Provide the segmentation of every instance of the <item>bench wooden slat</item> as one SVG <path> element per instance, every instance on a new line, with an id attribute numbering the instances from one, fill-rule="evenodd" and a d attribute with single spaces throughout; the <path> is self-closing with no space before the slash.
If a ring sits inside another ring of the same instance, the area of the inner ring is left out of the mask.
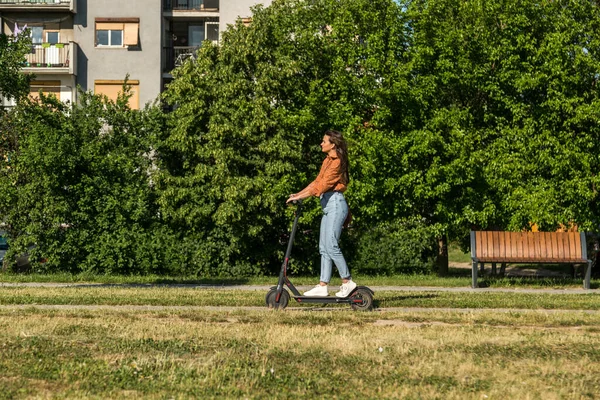
<path id="1" fill-rule="evenodd" d="M 498 240 L 500 249 L 506 254 L 506 244 L 505 240 L 506 236 L 505 232 L 499 232 L 499 238 Z"/>
<path id="2" fill-rule="evenodd" d="M 578 242 L 577 237 L 578 236 L 576 232 L 569 232 L 568 236 L 570 244 L 570 253 L 571 257 L 576 258 L 581 258 L 580 249 L 578 253 L 577 248 L 578 246 L 575 244 Z"/>
<path id="3" fill-rule="evenodd" d="M 513 257 L 517 257 L 519 256 L 518 247 L 518 239 L 517 235 L 513 234 L 510 235 L 511 239 L 511 256 Z"/>
<path id="4" fill-rule="evenodd" d="M 533 258 L 538 257 L 538 255 L 536 253 L 536 243 L 539 243 L 539 238 L 538 240 L 537 235 L 534 235 L 533 232 L 529 232 L 528 235 L 528 241 L 530 245 L 530 253 Z M 538 248 L 539 250 L 539 245 Z"/>
<path id="5" fill-rule="evenodd" d="M 552 246 L 552 256 L 553 258 L 557 258 L 559 257 L 558 246 L 558 236 L 556 235 L 552 235 L 551 237 L 550 235 Z"/>
<path id="6" fill-rule="evenodd" d="M 547 248 L 546 239 L 546 232 L 542 232 L 539 236 L 540 240 L 540 244 L 539 242 L 540 248 L 540 258 L 541 256 L 541 252 Z"/>
<path id="7" fill-rule="evenodd" d="M 492 232 L 493 248 L 493 253 L 494 257 L 497 257 L 503 254 L 501 249 L 500 246 L 500 242 L 499 240 L 500 236 L 500 232 L 494 231 L 496 232 Z"/>
<path id="8" fill-rule="evenodd" d="M 492 236 L 492 232 L 486 232 L 486 245 L 487 243 L 486 250 L 486 254 L 489 256 L 493 256 L 493 249 Z"/>
<path id="9" fill-rule="evenodd" d="M 523 235 L 523 233 L 521 232 L 520 231 L 517 235 L 517 256 L 521 258 L 525 257 L 524 256 Z"/>

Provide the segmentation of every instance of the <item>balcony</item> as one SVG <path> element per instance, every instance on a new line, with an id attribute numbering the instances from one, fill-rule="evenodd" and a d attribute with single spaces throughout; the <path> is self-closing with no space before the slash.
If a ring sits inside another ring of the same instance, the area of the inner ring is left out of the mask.
<path id="1" fill-rule="evenodd" d="M 30 53 L 26 55 L 26 59 L 23 66 L 23 72 L 33 73 L 37 75 L 50 74 L 60 74 L 77 75 L 76 57 L 77 53 L 77 44 L 73 42 L 69 43 L 47 44 L 37 45 L 33 45 Z"/>
<path id="2" fill-rule="evenodd" d="M 0 10 L 5 11 L 56 11 L 76 13 L 77 0 L 0 0 Z"/>
<path id="3" fill-rule="evenodd" d="M 209 16 L 219 12 L 219 0 L 164 0 L 163 7 L 166 16 Z"/>
<path id="4" fill-rule="evenodd" d="M 171 47 L 164 47 L 165 55 L 165 63 L 164 67 L 163 72 L 169 73 L 176 67 L 180 66 L 188 59 L 194 57 L 196 52 L 200 46 L 175 46 Z"/>

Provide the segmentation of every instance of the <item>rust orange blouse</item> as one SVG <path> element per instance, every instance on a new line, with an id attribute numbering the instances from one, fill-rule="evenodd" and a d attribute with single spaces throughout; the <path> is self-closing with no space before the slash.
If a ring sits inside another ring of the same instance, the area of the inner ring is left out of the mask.
<path id="1" fill-rule="evenodd" d="M 330 191 L 335 191 L 344 192 L 347 188 L 348 183 L 341 168 L 341 160 L 337 157 L 333 157 L 328 155 L 323 162 L 319 173 L 317 177 L 308 187 L 312 196 L 319 196 L 324 193 Z"/>

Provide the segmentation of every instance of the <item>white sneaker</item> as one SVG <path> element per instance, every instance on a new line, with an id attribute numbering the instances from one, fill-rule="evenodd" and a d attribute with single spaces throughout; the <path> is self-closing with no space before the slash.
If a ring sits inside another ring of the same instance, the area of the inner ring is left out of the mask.
<path id="1" fill-rule="evenodd" d="M 303 294 L 304 296 L 313 297 L 324 297 L 329 295 L 328 292 L 328 286 L 323 286 L 319 284 L 318 284 L 312 289 L 307 291 Z"/>
<path id="2" fill-rule="evenodd" d="M 335 294 L 338 297 L 346 297 L 358 286 L 351 280 L 350 279 L 347 283 L 343 283 L 340 287 L 340 291 Z"/>

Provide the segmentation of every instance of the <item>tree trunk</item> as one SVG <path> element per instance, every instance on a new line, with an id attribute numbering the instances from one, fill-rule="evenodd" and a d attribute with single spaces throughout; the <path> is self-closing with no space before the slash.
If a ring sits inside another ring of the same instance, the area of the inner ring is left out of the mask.
<path id="1" fill-rule="evenodd" d="M 438 239 L 438 248 L 437 261 L 438 275 L 443 276 L 448 275 L 448 268 L 449 270 L 448 261 L 448 252 L 447 237 L 448 236 L 444 235 Z"/>

